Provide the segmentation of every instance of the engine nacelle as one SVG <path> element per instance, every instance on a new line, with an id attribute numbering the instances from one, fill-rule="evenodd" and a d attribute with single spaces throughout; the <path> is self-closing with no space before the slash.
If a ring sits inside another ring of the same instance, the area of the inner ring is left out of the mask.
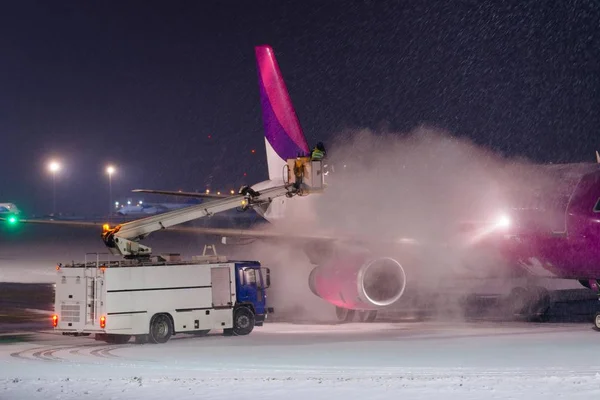
<path id="1" fill-rule="evenodd" d="M 315 268 L 309 275 L 309 286 L 312 292 L 319 297 L 337 306 L 344 308 L 364 310 L 375 310 L 393 304 L 403 295 L 406 285 L 406 274 L 400 263 L 394 259 L 385 257 L 373 258 L 363 255 L 353 255 L 335 258 L 326 264 Z"/>

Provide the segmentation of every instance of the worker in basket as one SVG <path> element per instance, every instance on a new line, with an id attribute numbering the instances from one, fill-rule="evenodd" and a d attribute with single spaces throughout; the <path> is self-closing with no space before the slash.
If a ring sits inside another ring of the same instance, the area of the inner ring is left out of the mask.
<path id="1" fill-rule="evenodd" d="M 301 184 L 302 186 L 303 181 L 305 166 L 303 161 L 301 157 L 297 157 L 294 163 L 294 168 L 293 170 L 295 178 L 294 186 L 296 189 L 300 189 Z"/>
<path id="2" fill-rule="evenodd" d="M 326 151 L 324 146 L 322 142 L 318 142 L 316 146 L 313 149 L 311 155 L 311 160 L 322 160 L 326 155 Z"/>

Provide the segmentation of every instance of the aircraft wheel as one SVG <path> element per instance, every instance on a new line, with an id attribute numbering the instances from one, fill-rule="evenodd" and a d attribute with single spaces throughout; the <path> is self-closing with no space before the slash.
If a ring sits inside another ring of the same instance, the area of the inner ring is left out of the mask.
<path id="1" fill-rule="evenodd" d="M 360 322 L 368 322 L 366 323 L 373 322 L 376 318 L 377 314 L 377 310 L 371 310 L 369 311 L 359 311 L 358 313 L 358 317 Z"/>
<path id="2" fill-rule="evenodd" d="M 353 319 L 355 314 L 355 310 L 347 309 L 336 306 L 336 316 L 339 322 L 352 322 Z"/>
<path id="3" fill-rule="evenodd" d="M 366 322 L 374 322 L 377 316 L 377 311 L 375 310 L 373 310 L 369 312 L 366 319 Z"/>
<path id="4" fill-rule="evenodd" d="M 596 330 L 600 331 L 600 312 L 596 312 L 594 319 L 594 326 Z"/>

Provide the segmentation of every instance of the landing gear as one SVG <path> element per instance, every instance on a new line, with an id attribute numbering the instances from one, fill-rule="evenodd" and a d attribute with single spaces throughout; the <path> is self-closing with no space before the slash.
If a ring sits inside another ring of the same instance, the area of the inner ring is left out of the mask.
<path id="1" fill-rule="evenodd" d="M 347 323 L 352 322 L 356 314 L 358 317 L 358 322 L 373 322 L 376 318 L 377 314 L 377 310 L 371 310 L 359 311 L 350 309 L 346 309 L 341 307 L 336 306 L 336 316 L 339 322 L 343 323 Z"/>
<path id="2" fill-rule="evenodd" d="M 339 322 L 348 323 L 348 322 L 352 322 L 353 319 L 355 314 L 355 310 L 352 310 L 343 308 L 336 306 L 336 316 Z"/>
<path id="3" fill-rule="evenodd" d="M 376 310 L 373 310 L 369 311 L 359 311 L 358 313 L 358 317 L 360 322 L 372 322 L 376 319 L 377 315 L 377 311 Z"/>
<path id="4" fill-rule="evenodd" d="M 597 331 L 600 331 L 600 312 L 596 312 L 594 319 L 594 326 Z"/>
<path id="5" fill-rule="evenodd" d="M 585 287 L 594 291 L 597 296 L 599 296 L 599 301 L 600 299 L 600 280 L 594 279 L 590 279 L 588 280 L 580 280 L 581 285 Z M 594 326 L 595 330 L 600 331 L 600 311 L 595 312 L 594 321 Z"/>

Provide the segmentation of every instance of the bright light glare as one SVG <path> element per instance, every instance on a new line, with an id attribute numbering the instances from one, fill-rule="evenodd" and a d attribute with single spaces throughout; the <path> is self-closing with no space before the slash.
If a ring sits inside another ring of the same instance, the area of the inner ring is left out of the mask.
<path id="1" fill-rule="evenodd" d="M 497 225 L 500 227 L 505 228 L 510 226 L 511 222 L 510 218 L 506 215 L 502 215 L 498 218 L 497 223 Z"/>
<path id="2" fill-rule="evenodd" d="M 115 167 L 113 166 L 109 166 L 106 168 L 106 172 L 110 175 L 112 175 L 115 171 Z"/>
<path id="3" fill-rule="evenodd" d="M 61 168 L 61 166 L 58 162 L 54 161 L 53 161 L 48 164 L 48 168 L 50 172 L 54 173 L 58 172 Z"/>

